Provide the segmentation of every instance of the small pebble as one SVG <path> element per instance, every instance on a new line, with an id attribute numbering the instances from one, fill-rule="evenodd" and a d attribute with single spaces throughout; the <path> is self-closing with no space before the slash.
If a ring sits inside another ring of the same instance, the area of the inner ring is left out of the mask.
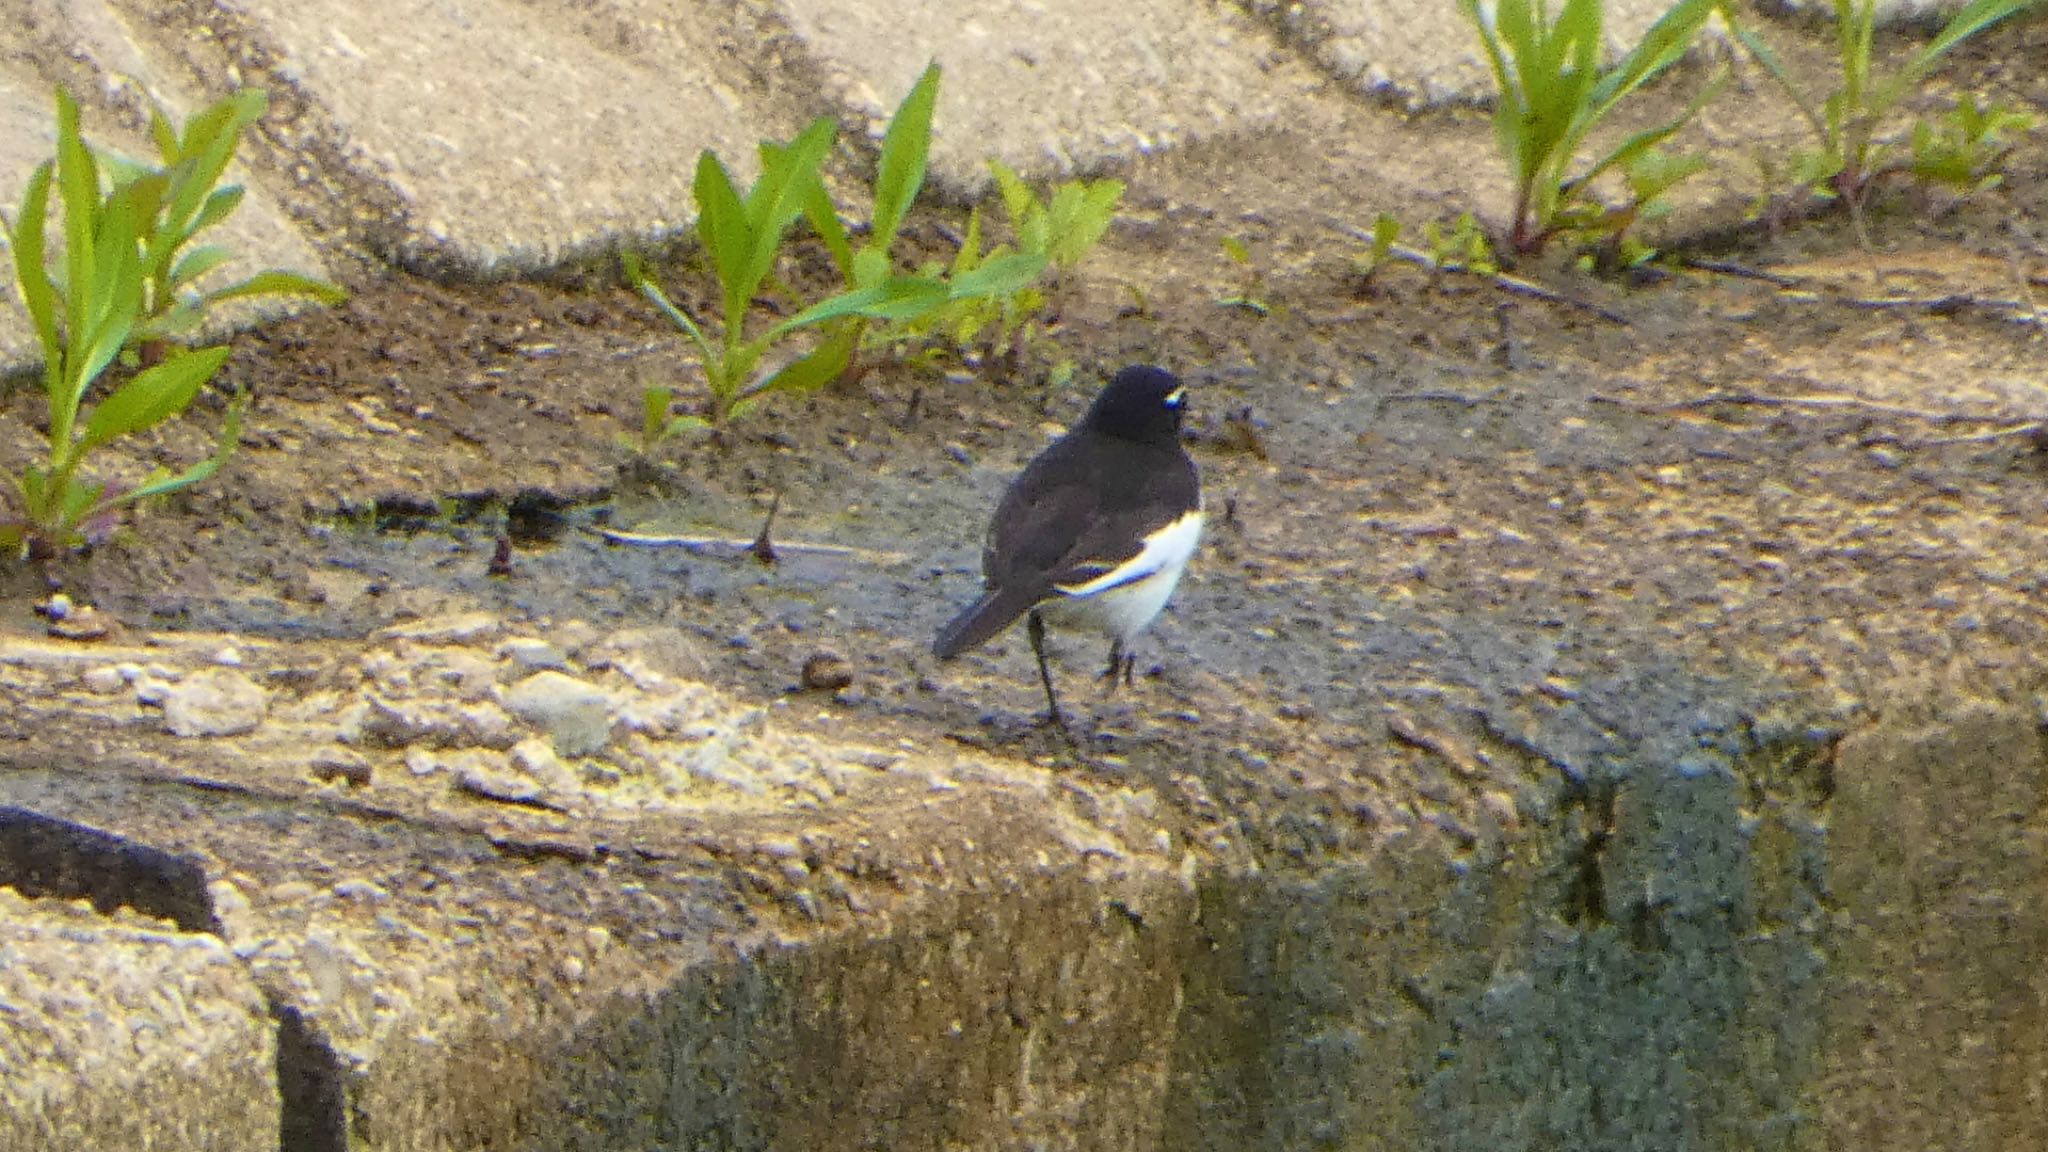
<path id="1" fill-rule="evenodd" d="M 114 631 L 115 625 L 111 618 L 90 606 L 68 606 L 60 615 L 55 608 L 57 597 L 53 597 L 47 633 L 55 638 L 79 641 L 88 641 L 106 638 Z"/>
<path id="2" fill-rule="evenodd" d="M 803 665 L 801 675 L 801 686 L 808 691 L 836 692 L 851 686 L 854 677 L 852 667 L 843 657 L 831 652 L 817 652 L 810 656 Z"/>
<path id="3" fill-rule="evenodd" d="M 335 748 L 323 750 L 315 754 L 311 763 L 311 772 L 316 778 L 326 781 L 344 781 L 353 787 L 367 787 L 372 781 L 372 768 L 368 760 L 360 755 L 346 749 Z"/>
<path id="4" fill-rule="evenodd" d="M 85 688 L 96 695 L 109 695 L 120 690 L 124 686 L 125 682 L 119 669 L 113 666 L 102 666 L 90 669 L 84 673 L 82 678 Z"/>

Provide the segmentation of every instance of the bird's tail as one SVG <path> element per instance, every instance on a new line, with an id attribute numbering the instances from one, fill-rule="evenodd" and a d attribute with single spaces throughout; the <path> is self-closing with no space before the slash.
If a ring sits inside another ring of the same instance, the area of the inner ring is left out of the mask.
<path id="1" fill-rule="evenodd" d="M 949 660 L 962 653 L 986 642 L 1012 623 L 1036 602 L 1037 596 L 1012 590 L 995 589 L 990 591 L 974 604 L 963 611 L 937 633 L 932 646 L 933 653 L 941 660 Z"/>

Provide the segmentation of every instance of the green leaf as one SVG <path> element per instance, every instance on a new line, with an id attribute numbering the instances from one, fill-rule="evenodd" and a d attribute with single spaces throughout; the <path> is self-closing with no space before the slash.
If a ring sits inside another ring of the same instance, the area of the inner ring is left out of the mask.
<path id="1" fill-rule="evenodd" d="M 347 299 L 347 292 L 338 286 L 318 278 L 277 270 L 266 270 L 236 283 L 205 294 L 203 299 L 210 304 L 230 299 L 272 295 L 291 295 L 311 297 L 326 305 L 339 304 Z"/>
<path id="2" fill-rule="evenodd" d="M 980 205 L 976 205 L 971 211 L 963 238 L 948 269 L 948 275 L 956 279 L 973 270 L 982 260 L 982 221 Z"/>
<path id="3" fill-rule="evenodd" d="M 1720 0 L 1682 0 L 1658 19 L 1616 67 L 1603 76 L 1592 92 L 1589 102 L 1594 120 L 1602 118 L 1619 100 L 1681 59 L 1720 4 Z"/>
<path id="4" fill-rule="evenodd" d="M 1080 185 L 1080 197 L 1055 233 L 1048 254 L 1059 267 L 1068 268 L 1076 266 L 1099 241 L 1114 221 L 1116 209 L 1126 188 L 1121 181 L 1107 179 L 1091 182 L 1074 182 Z"/>
<path id="5" fill-rule="evenodd" d="M 1399 237 L 1402 227 L 1398 219 L 1387 213 L 1380 213 L 1375 218 L 1372 235 L 1371 257 L 1375 264 L 1383 260 Z"/>
<path id="6" fill-rule="evenodd" d="M 661 435 L 664 439 L 690 432 L 709 431 L 712 426 L 710 422 L 702 417 L 694 414 L 680 414 L 670 419 L 661 430 Z"/>
<path id="7" fill-rule="evenodd" d="M 170 358 L 137 374 L 93 409 L 79 444 L 79 451 L 84 454 L 123 435 L 148 429 L 178 414 L 188 407 L 200 388 L 219 370 L 230 352 L 227 345 L 174 353 Z"/>
<path id="8" fill-rule="evenodd" d="M 63 349 L 57 329 L 57 289 L 47 272 L 45 229 L 52 170 L 52 162 L 44 161 L 31 174 L 10 239 L 10 248 L 18 283 L 45 359 L 46 388 L 53 392 L 62 367 Z"/>
<path id="9" fill-rule="evenodd" d="M 214 454 L 181 473 L 171 474 L 161 468 L 141 485 L 108 502 L 109 508 L 178 490 L 208 480 L 230 458 L 238 445 L 243 411 L 248 401 L 243 396 L 230 406 Z"/>
<path id="10" fill-rule="evenodd" d="M 74 408 L 92 381 L 96 379 L 123 349 L 141 314 L 141 270 L 134 209 L 130 198 L 117 192 L 96 212 L 98 231 L 96 250 L 87 263 L 93 275 L 85 286 L 88 302 L 82 317 L 73 310 L 70 350 L 70 401 Z M 79 287 L 70 289 L 73 300 L 79 299 Z"/>
<path id="11" fill-rule="evenodd" d="M 1221 242 L 1223 250 L 1228 258 L 1239 265 L 1248 265 L 1251 259 L 1249 250 L 1244 243 L 1235 237 L 1224 237 Z"/>
<path id="12" fill-rule="evenodd" d="M 753 228 L 746 209 L 722 161 L 708 149 L 700 153 L 693 189 L 698 209 L 697 232 L 701 246 L 709 254 L 723 290 L 725 314 L 728 324 L 743 316 L 760 281 L 745 281 L 750 253 L 754 246 Z"/>
<path id="13" fill-rule="evenodd" d="M 1043 210 L 1031 189 L 1014 171 L 1000 161 L 991 159 L 988 164 L 996 183 L 1012 230 L 1018 235 L 1020 246 L 1043 250 L 1042 223 L 1038 245 L 1025 244 L 1024 237 L 1032 219 L 1043 215 Z"/>
<path id="14" fill-rule="evenodd" d="M 59 196 L 65 214 L 65 292 L 75 302 L 89 299 L 93 271 L 94 227 L 100 202 L 97 168 L 81 134 L 79 110 L 69 93 L 60 87 L 57 91 L 58 146 L 56 167 Z M 83 322 L 80 317 L 70 317 L 73 327 Z"/>
<path id="15" fill-rule="evenodd" d="M 233 252 L 224 245 L 201 245 L 190 250 L 180 257 L 170 273 L 170 283 L 175 286 L 193 282 L 233 259 Z"/>
<path id="16" fill-rule="evenodd" d="M 94 511 L 100 503 L 106 488 L 104 484 L 79 483 L 68 479 L 62 482 L 61 490 L 50 494 L 57 497 L 57 514 L 56 525 L 59 535 L 66 537 L 69 543 L 70 530 Z"/>
<path id="17" fill-rule="evenodd" d="M 750 232 L 750 247 L 740 273 L 748 300 L 773 267 L 787 229 L 802 212 L 823 161 L 836 135 L 836 126 L 830 118 L 819 117 L 785 148 L 766 144 L 762 149 L 763 173 L 743 203 Z"/>
<path id="18" fill-rule="evenodd" d="M 809 353 L 781 369 L 751 390 L 748 399 L 774 392 L 808 393 L 823 387 L 839 377 L 846 369 L 856 349 L 859 337 L 858 327 L 848 325 L 834 331 Z"/>
<path id="19" fill-rule="evenodd" d="M 26 467 L 16 481 L 17 487 L 21 494 L 28 519 L 42 523 L 50 519 L 50 479 L 48 471 L 33 465 Z"/>
<path id="20" fill-rule="evenodd" d="M 186 123 L 178 163 L 170 166 L 174 172 L 173 193 L 165 209 L 164 228 L 183 242 L 202 226 L 195 223 L 235 153 L 243 129 L 261 118 L 268 106 L 267 94 L 261 89 L 242 89 L 194 115 Z"/>
<path id="21" fill-rule="evenodd" d="M 930 64 L 893 115 L 884 138 L 876 177 L 874 214 L 869 242 L 885 250 L 891 248 L 902 222 L 920 190 L 926 176 L 932 121 L 942 72 L 935 61 Z"/>
<path id="22" fill-rule="evenodd" d="M 1006 253 L 994 256 L 971 271 L 951 279 L 947 286 L 949 298 L 956 300 L 984 297 L 1008 296 L 1031 286 L 1042 276 L 1047 266 L 1045 256 L 1029 253 Z"/>
<path id="23" fill-rule="evenodd" d="M 869 288 L 885 282 L 890 275 L 890 263 L 885 249 L 873 246 L 862 247 L 854 258 L 852 285 L 857 288 Z"/>
<path id="24" fill-rule="evenodd" d="M 152 139 L 158 151 L 161 163 L 167 166 L 176 161 L 179 149 L 178 134 L 161 107 L 152 105 L 148 128 Z"/>
<path id="25" fill-rule="evenodd" d="M 643 390 L 642 399 L 643 405 L 642 440 L 650 445 L 660 438 L 666 426 L 669 412 L 675 397 L 675 389 L 664 386 L 649 386 Z"/>
<path id="26" fill-rule="evenodd" d="M 229 185 L 215 190 L 204 200 L 189 233 L 193 235 L 219 223 L 235 211 L 245 197 L 245 188 L 240 185 Z"/>
<path id="27" fill-rule="evenodd" d="M 642 260 L 636 253 L 621 253 L 622 269 L 629 283 L 664 314 L 673 323 L 687 334 L 697 346 L 701 361 L 708 365 L 717 361 L 720 352 L 697 324 L 668 298 L 663 290 L 647 274 Z"/>
<path id="28" fill-rule="evenodd" d="M 873 287 L 840 293 L 819 303 L 774 327 L 763 338 L 764 343 L 772 342 L 792 332 L 846 317 L 857 316 L 889 320 L 899 320 L 922 314 L 942 303 L 948 298 L 949 290 L 943 282 L 911 277 L 897 277 Z"/>
<path id="29" fill-rule="evenodd" d="M 1709 166 L 1707 159 L 1699 156 L 1674 156 L 1655 148 L 1649 148 L 1632 158 L 1626 167 L 1625 174 L 1633 197 L 1638 204 L 1647 205 L 1672 187 Z"/>
<path id="30" fill-rule="evenodd" d="M 756 392 L 740 398 L 725 408 L 723 418 L 728 424 L 744 417 L 756 407 L 766 394 Z M 707 420 L 706 427 L 713 426 Z"/>
<path id="31" fill-rule="evenodd" d="M 854 256 L 850 238 L 845 226 L 840 220 L 826 188 L 821 181 L 814 182 L 805 205 L 804 216 L 832 257 L 844 280 L 851 286 L 854 280 L 853 264 Z"/>

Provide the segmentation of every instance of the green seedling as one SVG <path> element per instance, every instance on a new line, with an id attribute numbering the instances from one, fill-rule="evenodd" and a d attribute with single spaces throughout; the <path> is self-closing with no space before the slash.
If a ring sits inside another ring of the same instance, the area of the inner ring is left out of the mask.
<path id="1" fill-rule="evenodd" d="M 1467 272 L 1483 276 L 1492 276 L 1498 272 L 1499 266 L 1491 241 L 1472 213 L 1466 212 L 1457 217 L 1448 233 L 1434 221 L 1425 222 L 1424 235 L 1431 267 L 1439 270 Z"/>
<path id="2" fill-rule="evenodd" d="M 1388 261 L 1401 234 L 1402 226 L 1397 218 L 1387 213 L 1380 213 L 1375 217 L 1366 253 L 1354 258 L 1354 268 L 1358 275 L 1369 281 Z"/>
<path id="3" fill-rule="evenodd" d="M 1084 260 L 1112 224 L 1125 186 L 1116 180 L 1068 180 L 1054 187 L 1048 196 L 1041 197 L 1014 170 L 993 159 L 989 161 L 1013 240 L 982 252 L 983 216 L 977 207 L 950 272 L 956 278 L 971 270 L 1014 259 L 1032 260 L 1060 284 Z M 963 353 L 978 347 L 988 356 L 1018 356 L 1031 341 L 1048 304 L 1047 293 L 1037 277 L 1006 292 L 994 293 L 949 307 L 936 319 L 940 331 L 951 331 L 953 342 Z"/>
<path id="4" fill-rule="evenodd" d="M 153 333 L 150 303 L 153 239 L 169 233 L 161 217 L 165 190 L 151 176 L 109 181 L 81 134 L 79 109 L 67 92 L 57 91 L 57 154 L 33 170 L 7 238 L 19 289 L 43 355 L 42 385 L 48 402 L 47 445 L 43 460 L 14 478 L 21 515 L 0 525 L 0 543 L 43 559 L 94 538 L 130 503 L 202 482 L 219 469 L 238 439 L 240 404 L 230 409 L 213 456 L 179 473 L 159 466 L 135 486 L 122 488 L 81 478 L 82 467 L 97 450 L 127 435 L 147 431 L 183 413 L 228 357 L 228 347 L 167 347 L 159 358 L 90 404 L 87 396 L 134 342 Z M 52 188 L 62 212 L 61 253 L 52 254 L 48 232 Z M 187 189 L 189 203 L 205 204 L 213 195 L 210 186 Z"/>
<path id="5" fill-rule="evenodd" d="M 673 390 L 648 388 L 643 394 L 643 445 L 692 430 L 722 427 L 777 392 L 813 392 L 845 374 L 876 321 L 888 333 L 899 332 L 955 303 L 1010 294 L 1038 279 L 1045 260 L 1025 256 L 975 261 L 972 266 L 905 276 L 896 271 L 890 251 L 925 176 L 939 72 L 934 65 L 921 78 L 890 123 L 877 176 L 874 218 L 859 246 L 838 218 L 818 173 L 838 131 L 832 121 L 821 117 L 789 144 L 761 144 L 761 176 L 743 197 L 719 157 L 708 150 L 700 154 L 694 188 L 699 214 L 696 232 L 722 288 L 717 338 L 671 301 L 634 254 L 621 259 L 627 280 L 690 337 L 697 349 L 711 397 L 703 413 L 672 415 Z M 790 230 L 799 217 L 807 218 L 845 277 L 847 288 L 750 338 L 747 322 L 755 298 L 774 269 Z M 768 373 L 759 370 L 771 351 L 791 336 L 814 331 L 818 337 L 809 349 Z"/>
<path id="6" fill-rule="evenodd" d="M 1220 306 L 1240 308 L 1262 317 L 1269 314 L 1270 309 L 1263 297 L 1263 275 L 1255 265 L 1249 247 L 1237 237 L 1224 237 L 1220 244 L 1226 256 L 1239 270 L 1243 280 L 1237 293 L 1217 301 Z"/>
<path id="7" fill-rule="evenodd" d="M 1022 259 L 1034 270 L 1028 279 L 1011 282 L 1003 290 L 961 297 L 927 315 L 908 320 L 890 333 L 913 361 L 936 361 L 949 354 L 1003 356 L 1017 351 L 1026 333 L 1026 323 L 1043 308 L 1045 297 L 1038 284 L 1048 263 L 1042 255 L 1017 252 L 1007 244 L 984 249 L 983 215 L 979 205 L 972 210 L 958 249 L 942 272 L 954 284 L 974 275 L 982 268 Z"/>
<path id="8" fill-rule="evenodd" d="M 1513 254 L 1537 253 L 1561 232 L 1613 237 L 1642 216 L 1647 205 L 1640 201 L 1614 209 L 1591 198 L 1592 181 L 1611 171 L 1631 174 L 1648 153 L 1683 128 L 1718 87 L 1707 84 L 1686 108 L 1670 120 L 1631 135 L 1575 175 L 1573 169 L 1586 138 L 1623 100 L 1682 58 L 1721 0 L 1679 0 L 1612 69 L 1601 71 L 1602 0 L 1566 0 L 1554 21 L 1545 0 L 1501 0 L 1489 10 L 1477 0 L 1459 0 L 1461 9 L 1478 34 L 1497 88 L 1496 139 L 1515 179 L 1515 200 L 1506 245 Z"/>
<path id="9" fill-rule="evenodd" d="M 805 216 L 831 255 L 850 292 L 878 288 L 897 274 L 893 250 L 904 221 L 927 176 L 932 124 L 941 78 L 939 65 L 931 63 L 892 116 L 884 135 L 873 191 L 873 215 L 859 244 L 839 218 L 821 183 L 805 203 Z M 969 234 L 950 263 L 931 262 L 918 270 L 917 278 L 946 286 L 943 297 L 933 297 L 927 310 L 902 309 L 877 327 L 870 317 L 856 316 L 844 322 L 856 329 L 857 347 L 894 347 L 904 351 L 929 342 L 934 334 L 959 327 L 958 317 L 1024 292 L 1040 278 L 1048 261 L 1043 254 L 1009 251 L 981 252 L 978 217 L 970 220 Z"/>
<path id="10" fill-rule="evenodd" d="M 197 113 L 177 130 L 160 108 L 152 110 L 149 130 L 159 158 L 154 166 L 109 156 L 105 163 L 113 184 L 131 187 L 136 207 L 143 266 L 142 320 L 128 338 L 148 363 L 160 359 L 166 343 L 190 338 L 217 306 L 232 299 L 287 295 L 307 296 L 329 306 L 346 299 L 341 288 L 321 280 L 280 270 L 264 270 L 240 281 L 202 290 L 199 282 L 233 258 L 232 251 L 219 243 L 189 247 L 200 233 L 223 221 L 238 208 L 246 192 L 241 185 L 220 183 L 245 131 L 267 112 L 267 94 L 259 89 L 244 89 Z"/>
<path id="11" fill-rule="evenodd" d="M 885 318 L 929 309 L 946 297 L 944 285 L 893 276 L 872 287 L 834 295 L 750 338 L 747 323 L 755 298 L 774 269 L 788 231 L 812 195 L 821 164 L 837 132 L 831 119 L 819 118 L 787 145 L 764 142 L 760 148 L 761 176 L 743 197 L 722 161 L 708 149 L 700 154 L 693 187 L 698 208 L 697 235 L 719 281 L 721 309 L 714 336 L 668 298 L 637 255 L 626 253 L 621 261 L 626 279 L 691 339 L 696 348 L 711 398 L 704 412 L 667 418 L 661 436 L 721 426 L 748 413 L 766 397 L 779 392 L 807 392 L 824 386 L 846 369 L 859 338 L 856 328 L 834 322 L 857 316 Z M 758 371 L 767 355 L 794 334 L 828 329 L 823 338 L 773 371 Z M 656 408 L 654 396 L 643 396 L 648 412 Z"/>
<path id="12" fill-rule="evenodd" d="M 989 162 L 1020 253 L 1042 255 L 1061 278 L 1080 264 L 1112 225 L 1125 188 L 1121 180 L 1069 180 L 1055 187 L 1049 197 L 1041 199 L 1011 168 L 993 159 Z"/>
<path id="13" fill-rule="evenodd" d="M 1737 38 L 1765 70 L 1788 92 L 1820 145 L 1795 156 L 1791 176 L 1801 186 L 1821 196 L 1846 202 L 1860 224 L 1862 206 L 1878 181 L 1905 174 L 1970 190 L 1993 180 L 2009 148 L 2007 139 L 2031 128 L 2031 118 L 1996 105 L 1981 107 L 1972 99 L 1958 105 L 1937 125 L 1916 125 L 1909 148 L 1901 150 L 1899 137 L 1883 135 L 1884 122 L 1949 52 L 1977 33 L 2042 2 L 2038 0 L 1975 0 L 1960 11 L 1894 75 L 1881 80 L 1872 75 L 1871 52 L 1877 12 L 1875 0 L 1834 0 L 1839 78 L 1834 89 L 1818 102 L 1797 82 L 1764 41 L 1749 28 L 1737 28 Z"/>
<path id="14" fill-rule="evenodd" d="M 963 355 L 1015 358 L 1028 346 L 1048 301 L 1040 280 L 1047 270 L 1062 278 L 1081 263 L 1112 224 L 1124 190 L 1121 181 L 1064 181 L 1043 198 L 1001 161 L 989 161 L 1013 240 L 985 248 L 985 217 L 979 206 L 971 213 L 960 246 L 949 266 L 924 270 L 927 275 L 943 274 L 953 288 L 953 298 L 943 307 L 908 324 L 897 334 L 908 343 L 944 343 Z M 990 291 L 969 293 L 961 288 L 981 278 L 991 278 Z M 1030 269 L 1029 278 L 1014 273 Z"/>
<path id="15" fill-rule="evenodd" d="M 1915 124 L 1911 144 L 1911 173 L 1915 178 L 1968 193 L 1988 189 L 2002 182 L 2004 163 L 2015 147 L 2013 140 L 2032 131 L 2038 122 L 2033 116 L 1995 104 L 1979 104 L 1973 96 L 1965 95 L 1943 117 L 1932 123 Z"/>

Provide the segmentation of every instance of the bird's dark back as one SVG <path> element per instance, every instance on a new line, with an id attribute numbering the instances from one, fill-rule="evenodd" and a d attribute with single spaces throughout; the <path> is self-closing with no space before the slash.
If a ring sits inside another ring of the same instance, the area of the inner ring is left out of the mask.
<path id="1" fill-rule="evenodd" d="M 1197 469 L 1175 440 L 1151 443 L 1069 433 L 1036 457 L 1010 486 L 993 519 L 982 565 L 989 587 L 1045 592 L 1068 577 L 1075 562 L 1112 557 L 1195 506 L 1200 496 Z"/>

